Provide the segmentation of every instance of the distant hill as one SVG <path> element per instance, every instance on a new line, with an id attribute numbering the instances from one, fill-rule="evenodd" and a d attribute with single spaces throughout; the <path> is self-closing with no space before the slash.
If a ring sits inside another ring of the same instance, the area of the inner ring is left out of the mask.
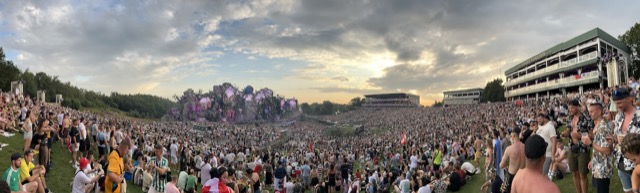
<path id="1" fill-rule="evenodd" d="M 51 102 L 55 101 L 55 94 L 62 94 L 64 99 L 61 105 L 75 109 L 87 108 L 98 109 L 106 109 L 113 108 L 126 112 L 127 115 L 140 118 L 161 118 L 170 109 L 176 105 L 176 103 L 168 99 L 152 95 L 144 94 L 121 94 L 114 92 L 109 95 L 80 88 L 74 86 L 69 82 L 63 82 L 56 76 L 49 75 L 43 72 L 33 73 L 28 70 L 22 71 L 11 61 L 6 60 L 2 47 L 0 47 L 0 88 L 4 91 L 10 90 L 10 85 L 12 81 L 22 80 L 24 85 L 23 89 L 25 94 L 30 96 L 35 100 L 38 90 L 46 90 L 46 101 Z"/>

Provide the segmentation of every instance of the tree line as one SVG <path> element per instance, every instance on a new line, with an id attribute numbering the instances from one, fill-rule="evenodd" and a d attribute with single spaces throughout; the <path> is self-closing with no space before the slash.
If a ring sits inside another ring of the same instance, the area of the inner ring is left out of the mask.
<path id="1" fill-rule="evenodd" d="M 45 101 L 50 102 L 55 101 L 55 94 L 62 94 L 64 99 L 60 105 L 74 109 L 89 108 L 95 108 L 102 109 L 111 108 L 118 109 L 125 112 L 131 116 L 141 118 L 161 118 L 169 109 L 175 105 L 175 102 L 165 98 L 146 94 L 122 94 L 115 92 L 108 95 L 103 93 L 76 87 L 69 82 L 64 82 L 57 77 L 49 75 L 44 72 L 33 73 L 27 69 L 22 71 L 11 61 L 6 60 L 2 47 L 0 47 L 0 90 L 5 91 L 10 90 L 12 81 L 23 81 L 23 93 L 36 99 L 38 90 L 45 90 Z"/>

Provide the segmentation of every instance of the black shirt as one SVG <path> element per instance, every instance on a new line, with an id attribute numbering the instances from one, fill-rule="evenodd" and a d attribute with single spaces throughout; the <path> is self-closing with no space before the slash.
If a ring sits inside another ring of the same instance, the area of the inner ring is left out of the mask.
<path id="1" fill-rule="evenodd" d="M 344 179 L 348 179 L 349 169 L 350 171 L 351 166 L 348 164 L 346 163 L 342 165 L 340 169 L 341 171 L 341 178 Z"/>
<path id="2" fill-rule="evenodd" d="M 71 138 L 71 143 L 74 144 L 78 141 L 80 140 L 79 131 L 77 127 L 75 126 L 73 126 L 70 131 L 69 134 Z"/>

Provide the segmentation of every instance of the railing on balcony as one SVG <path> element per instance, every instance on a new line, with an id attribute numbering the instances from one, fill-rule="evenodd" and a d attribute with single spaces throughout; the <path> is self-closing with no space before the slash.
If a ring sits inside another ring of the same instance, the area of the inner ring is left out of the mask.
<path id="1" fill-rule="evenodd" d="M 590 72 L 586 72 L 579 75 L 581 76 L 570 76 L 554 80 L 550 80 L 550 81 L 529 86 L 509 91 L 507 91 L 507 95 L 512 96 L 516 95 L 530 91 L 559 85 L 564 84 L 575 82 L 586 79 L 591 78 L 598 77 L 600 72 L 596 71 L 592 71 Z"/>
<path id="2" fill-rule="evenodd" d="M 581 55 L 580 57 L 565 61 L 560 62 L 559 64 L 555 64 L 547 67 L 543 69 L 527 74 L 521 76 L 517 78 L 511 79 L 508 83 L 507 81 L 507 85 L 511 85 L 514 83 L 519 82 L 519 81 L 530 77 L 534 77 L 540 74 L 553 71 L 562 68 L 566 68 L 585 61 L 590 60 L 597 57 L 597 51 L 594 51 L 589 53 Z"/>

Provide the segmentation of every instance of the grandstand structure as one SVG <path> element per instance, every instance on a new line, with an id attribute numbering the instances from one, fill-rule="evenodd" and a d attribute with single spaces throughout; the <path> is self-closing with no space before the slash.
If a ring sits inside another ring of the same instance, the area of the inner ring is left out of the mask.
<path id="1" fill-rule="evenodd" d="M 452 105 L 475 104 L 476 104 L 480 103 L 482 99 L 483 89 L 481 88 L 472 88 L 470 89 L 457 90 L 447 91 L 443 92 L 444 97 L 443 101 L 443 105 L 447 106 Z"/>
<path id="2" fill-rule="evenodd" d="M 591 89 L 611 87 L 620 84 L 628 79 L 628 69 L 630 48 L 622 42 L 600 29 L 596 28 L 550 48 L 506 70 L 505 96 L 508 100 L 512 100 L 533 97 L 548 97 L 554 95 L 564 95 L 568 92 L 583 92 Z"/>
<path id="3" fill-rule="evenodd" d="M 420 107 L 420 96 L 406 93 L 387 93 L 385 94 L 373 94 L 365 95 L 365 103 L 362 105 L 365 107 Z"/>

